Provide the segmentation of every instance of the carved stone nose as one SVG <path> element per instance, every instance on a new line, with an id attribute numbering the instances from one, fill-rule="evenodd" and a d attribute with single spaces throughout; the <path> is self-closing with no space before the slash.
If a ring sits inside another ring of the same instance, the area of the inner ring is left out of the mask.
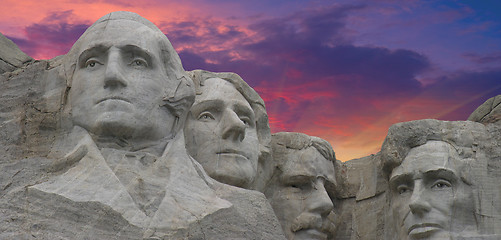
<path id="1" fill-rule="evenodd" d="M 127 80 L 126 82 L 125 77 L 123 74 L 123 70 L 119 61 L 119 53 L 114 52 L 110 52 L 109 58 L 107 62 L 106 63 L 106 69 L 104 79 L 104 88 L 107 88 L 111 89 L 125 87 L 127 86 Z"/>
<path id="2" fill-rule="evenodd" d="M 232 111 L 228 111 L 224 113 L 223 122 L 222 121 L 223 127 L 223 131 L 222 138 L 225 139 L 229 139 L 234 141 L 238 141 L 242 142 L 245 137 L 245 132 L 246 126 L 240 119 L 236 113 Z"/>
<path id="3" fill-rule="evenodd" d="M 310 197 L 309 202 L 309 208 L 310 212 L 314 212 L 319 214 L 323 217 L 327 216 L 333 208 L 333 204 L 324 186 L 324 185 L 323 181 L 319 180 L 317 180 L 315 184 L 315 189 L 313 189 L 313 193 Z"/>
<path id="4" fill-rule="evenodd" d="M 431 207 L 429 203 L 425 197 L 425 190 L 421 183 L 417 181 L 414 188 L 409 204 L 409 209 L 410 207 L 412 214 L 422 215 L 430 211 Z"/>

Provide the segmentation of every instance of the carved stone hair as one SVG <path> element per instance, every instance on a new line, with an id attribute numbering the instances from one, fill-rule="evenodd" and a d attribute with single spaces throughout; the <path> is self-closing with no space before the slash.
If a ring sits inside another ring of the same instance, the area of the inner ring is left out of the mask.
<path id="1" fill-rule="evenodd" d="M 478 123 L 467 121 L 461 122 L 457 121 L 453 122 L 426 119 L 414 121 L 399 123 L 390 127 L 388 134 L 382 146 L 381 157 L 384 173 L 387 179 L 394 168 L 400 165 L 411 149 L 422 145 L 429 141 L 442 141 L 451 145 L 456 151 L 461 161 L 467 165 L 471 165 L 480 157 L 486 157 L 485 153 L 494 149 L 489 145 L 490 141 L 483 125 Z M 471 183 L 470 177 L 467 177 L 468 173 L 463 170 L 460 170 L 460 176 L 465 183 Z M 483 155 L 478 155 L 480 149 Z"/>
<path id="2" fill-rule="evenodd" d="M 70 50 L 64 57 L 63 62 L 63 67 L 60 73 L 66 80 L 66 91 L 62 100 L 63 109 L 67 102 L 68 93 L 71 87 L 74 72 L 76 68 L 79 55 L 82 50 L 82 45 L 88 34 L 96 30 L 102 23 L 106 23 L 112 21 L 133 21 L 142 24 L 151 29 L 159 40 L 158 45 L 161 51 L 160 56 L 162 63 L 162 67 L 167 77 L 165 82 L 170 85 L 165 88 L 164 99 L 165 107 L 169 108 L 178 119 L 179 122 L 184 123 L 189 108 L 192 105 L 195 97 L 192 83 L 184 70 L 180 59 L 177 53 L 168 39 L 153 23 L 146 19 L 135 13 L 119 11 L 110 13 L 102 17 L 89 27 L 75 43 Z"/>
<path id="3" fill-rule="evenodd" d="M 272 139 L 272 144 L 274 151 L 276 150 L 275 146 L 278 145 L 285 147 L 287 149 L 301 150 L 309 147 L 313 147 L 324 157 L 328 160 L 334 162 L 336 161 L 335 154 L 332 147 L 329 142 L 325 140 L 318 137 L 306 135 L 306 134 L 294 132 L 281 132 L 273 134 Z"/>
<path id="4" fill-rule="evenodd" d="M 314 136 L 310 136 L 302 133 L 294 132 L 280 132 L 272 135 L 272 141 L 271 141 L 273 160 L 273 171 L 272 176 L 278 176 L 282 171 L 282 166 L 289 160 L 290 154 L 296 154 L 292 151 L 298 151 L 312 147 L 316 149 L 323 157 L 332 162 L 335 169 L 337 170 L 339 166 L 336 159 L 334 150 L 328 141 Z M 336 186 L 339 182 L 335 179 L 331 179 L 334 182 L 330 182 L 326 188 L 328 192 L 335 192 Z"/>

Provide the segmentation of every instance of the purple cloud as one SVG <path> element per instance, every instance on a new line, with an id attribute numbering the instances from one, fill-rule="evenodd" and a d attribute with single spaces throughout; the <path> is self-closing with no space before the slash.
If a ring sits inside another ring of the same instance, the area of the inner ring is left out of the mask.
<path id="1" fill-rule="evenodd" d="M 214 71 L 233 71 L 238 73 L 252 85 L 256 86 L 266 82 L 285 82 L 289 85 L 302 83 L 324 79 L 329 79 L 330 88 L 346 91 L 346 94 L 354 94 L 365 96 L 379 96 L 387 92 L 394 92 L 398 90 L 407 94 L 416 94 L 422 86 L 414 77 L 431 66 L 426 57 L 415 52 L 407 50 L 392 50 L 374 47 L 360 47 L 351 45 L 344 37 L 343 28 L 346 15 L 350 12 L 364 7 L 361 6 L 336 6 L 321 10 L 307 10 L 293 14 L 288 17 L 263 20 L 250 26 L 255 32 L 255 36 L 264 36 L 261 40 L 251 43 L 246 43 L 235 45 L 233 50 L 248 58 L 235 60 L 229 55 L 229 51 L 206 51 L 195 49 L 187 49 L 179 52 L 187 69 L 202 68 Z M 205 62 L 205 59 L 216 59 L 217 64 Z M 235 38 L 241 37 L 242 33 L 230 37 Z M 292 76 L 290 72 L 298 73 Z"/>
<path id="2" fill-rule="evenodd" d="M 482 55 L 475 53 L 467 53 L 463 54 L 463 57 L 465 57 L 471 61 L 475 63 L 481 64 L 492 63 L 500 63 L 501 61 L 501 52 L 493 52 L 495 53 L 491 53 L 483 55 Z"/>
<path id="3" fill-rule="evenodd" d="M 480 105 L 488 99 L 497 95 L 501 94 L 501 67 L 496 69 L 481 71 L 460 71 L 443 77 L 438 81 L 426 87 L 423 95 L 429 98 L 435 99 L 438 101 L 454 101 L 455 103 L 450 112 L 441 117 L 441 119 L 448 120 L 464 120 Z"/>
<path id="4" fill-rule="evenodd" d="M 426 86 L 417 80 L 417 76 L 435 67 L 427 57 L 414 51 L 403 49 L 392 50 L 382 47 L 355 46 L 346 38 L 345 29 L 346 16 L 365 7 L 363 6 L 335 6 L 321 10 L 304 10 L 285 17 L 261 20 L 249 26 L 261 38 L 253 42 L 243 40 L 228 49 L 213 51 L 186 47 L 180 54 L 186 69 L 200 68 L 213 71 L 232 71 L 238 73 L 263 96 L 276 131 L 312 131 L 306 129 L 308 125 L 325 126 L 329 125 L 332 129 L 340 128 L 347 132 L 361 131 L 365 125 L 380 121 L 403 121 L 436 116 L 448 120 L 463 120 L 479 105 L 489 97 L 501 93 L 499 89 L 499 71 L 495 70 L 487 72 L 458 72 L 450 74 L 443 74 Z M 238 35 L 220 37 L 228 40 L 250 37 L 241 31 Z M 440 109 L 441 105 L 432 105 L 439 102 L 458 103 L 448 109 Z M 233 51 L 247 58 L 241 59 L 234 59 L 229 55 Z M 462 101 L 465 97 L 477 96 L 474 100 Z M 389 127 L 392 122 L 387 122 L 385 126 Z M 331 92 L 330 97 L 324 92 Z M 387 120 L 380 120 L 387 116 Z"/>
<path id="5" fill-rule="evenodd" d="M 41 22 L 32 24 L 24 28 L 27 37 L 23 39 L 10 37 L 25 53 L 37 59 L 45 59 L 64 54 L 70 49 L 73 44 L 90 25 L 87 23 L 67 23 L 72 16 L 72 12 L 70 9 L 69 11 L 55 12 L 44 18 Z"/>

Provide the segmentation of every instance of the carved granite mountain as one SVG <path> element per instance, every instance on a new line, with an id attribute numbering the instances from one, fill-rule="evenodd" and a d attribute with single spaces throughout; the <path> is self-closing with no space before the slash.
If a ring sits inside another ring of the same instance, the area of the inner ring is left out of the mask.
<path id="1" fill-rule="evenodd" d="M 75 44 L 68 54 L 48 60 L 34 60 L 21 52 L 15 44 L 0 34 L 0 239 L 284 239 L 282 227 L 297 239 L 304 235 L 308 239 L 382 239 L 386 240 L 427 239 L 501 239 L 501 124 L 501 95 L 490 99 L 473 112 L 467 121 L 420 120 L 395 124 L 391 127 L 379 153 L 345 162 L 336 161 L 332 147 L 326 141 L 299 133 L 276 133 L 269 150 L 270 135 L 264 103 L 242 79 L 231 73 L 210 73 L 206 80 L 193 84 L 199 71 L 194 71 L 191 76 L 184 71 L 180 59 L 167 38 L 154 24 L 134 13 L 116 12 L 105 16 L 92 25 Z M 239 175 L 240 170 L 227 163 L 217 170 L 239 181 L 228 181 L 232 186 L 214 180 L 201 163 L 218 165 L 220 161 L 241 162 L 252 161 L 246 175 Z M 253 142 L 245 147 L 263 145 L 252 150 L 261 157 L 248 157 L 238 144 L 228 145 L 246 139 Z M 190 116 L 202 133 L 184 134 L 184 120 Z M 220 124 L 221 138 L 232 137 L 225 143 L 211 144 L 215 125 Z M 212 155 L 210 162 L 203 153 L 195 152 L 204 138 Z M 186 136 L 191 138 L 192 153 L 186 151 Z M 272 201 L 283 225 L 281 226 L 268 201 Z M 253 118 L 257 123 L 258 134 L 252 132 Z M 204 90 L 218 98 L 210 98 L 203 94 Z M 220 101 L 229 95 L 236 96 L 229 101 Z M 257 191 L 264 188 L 269 199 Z M 197 161 L 188 155 L 197 153 Z M 204 105 L 202 100 L 213 101 Z"/>
<path id="2" fill-rule="evenodd" d="M 496 96 L 489 99 L 476 109 L 468 118 L 468 120 L 473 121 L 484 123 L 484 124 L 497 122 L 501 120 L 501 95 Z"/>
<path id="3" fill-rule="evenodd" d="M 395 240 L 418 239 L 482 239 L 489 240 L 500 239 L 501 213 L 499 180 L 501 176 L 501 151 L 500 138 L 501 127 L 497 124 L 484 124 L 468 121 L 443 121 L 427 119 L 395 124 L 391 127 L 379 153 L 374 155 L 341 163 L 338 179 L 338 199 L 335 206 L 337 217 L 343 219 L 338 221 L 337 230 L 334 239 L 376 239 Z M 423 179 L 429 188 L 422 188 L 421 182 L 411 179 Z"/>
<path id="4" fill-rule="evenodd" d="M 20 50 L 17 45 L 0 33 L 0 74 L 13 71 L 16 69 L 21 67 L 29 62 L 33 61 L 33 59 Z"/>
<path id="5" fill-rule="evenodd" d="M 200 165 L 186 153 L 182 130 L 187 112 L 194 98 L 193 86 L 170 42 L 152 23 L 136 14 L 125 12 L 115 12 L 103 17 L 87 30 L 68 54 L 54 59 L 35 61 L 25 65 L 20 54 L 11 55 L 19 48 L 2 47 L 1 57 L 14 63 L 7 74 L 0 76 L 0 239 L 284 239 L 280 225 L 264 195 L 259 192 L 222 184 L 209 177 Z"/>

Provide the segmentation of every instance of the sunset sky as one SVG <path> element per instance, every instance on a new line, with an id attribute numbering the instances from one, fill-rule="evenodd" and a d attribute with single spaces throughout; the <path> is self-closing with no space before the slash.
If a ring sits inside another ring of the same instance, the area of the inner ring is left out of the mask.
<path id="1" fill-rule="evenodd" d="M 332 144 L 338 159 L 344 161 L 378 152 L 389 127 L 394 123 L 427 118 L 446 120 L 465 120 L 475 108 L 489 98 L 501 93 L 501 0 L 430 1 L 366 0 L 342 0 L 338 1 L 316 0 L 255 0 L 251 1 L 223 0 L 166 1 L 162 0 L 139 1 L 25 0 L 2 0 L 0 11 L 0 32 L 12 40 L 26 53 L 36 59 L 49 59 L 66 53 L 86 28 L 103 15 L 120 10 L 136 12 L 156 24 L 168 37 L 178 52 L 186 70 L 198 69 L 236 72 L 265 99 L 272 132 L 295 131 L 324 138 Z"/>

